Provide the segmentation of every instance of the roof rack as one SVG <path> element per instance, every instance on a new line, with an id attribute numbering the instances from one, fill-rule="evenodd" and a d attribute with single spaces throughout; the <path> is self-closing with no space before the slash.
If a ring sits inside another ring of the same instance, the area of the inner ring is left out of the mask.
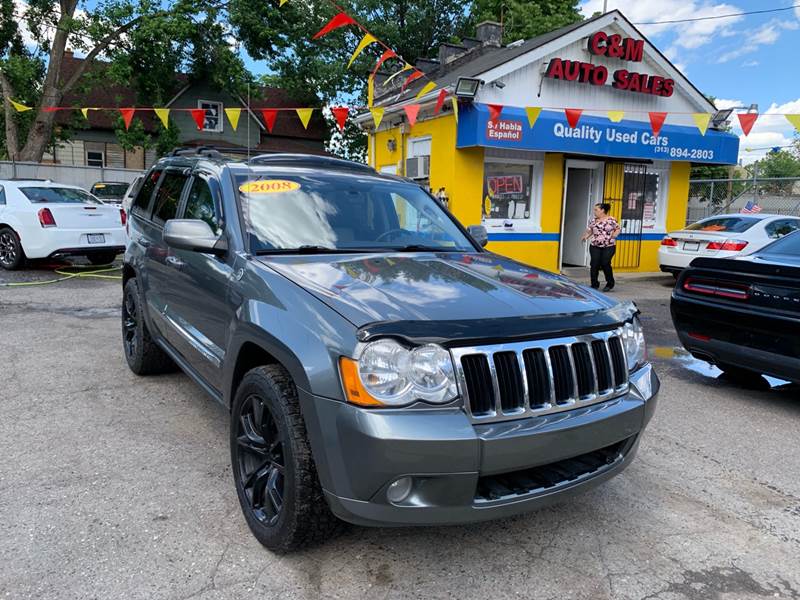
<path id="1" fill-rule="evenodd" d="M 366 164 L 343 159 L 325 156 L 317 155 L 294 153 L 276 153 L 274 154 L 264 154 L 255 156 L 250 159 L 248 164 L 253 165 L 257 165 L 307 167 L 313 168 L 347 170 L 375 174 L 375 170 Z"/>
<path id="2" fill-rule="evenodd" d="M 209 146 L 201 146 L 193 147 L 177 147 L 168 155 L 173 157 L 178 156 L 200 156 L 210 158 L 216 158 L 220 159 L 224 158 L 221 152 L 216 148 Z"/>

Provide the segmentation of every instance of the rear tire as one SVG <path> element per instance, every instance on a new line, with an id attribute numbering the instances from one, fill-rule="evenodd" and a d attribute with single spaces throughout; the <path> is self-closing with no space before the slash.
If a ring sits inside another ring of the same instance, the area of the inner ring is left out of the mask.
<path id="1" fill-rule="evenodd" d="M 19 237 L 14 230 L 8 227 L 5 227 L 0 230 L 0 267 L 10 271 L 22 268 L 25 262 L 25 255 Z"/>
<path id="2" fill-rule="evenodd" d="M 136 375 L 147 375 L 171 372 L 176 370 L 176 365 L 172 360 L 155 342 L 152 338 L 146 324 L 143 313 L 144 299 L 136 279 L 132 277 L 125 285 L 124 289 L 122 309 L 122 332 L 124 352 L 129 367 Z"/>
<path id="3" fill-rule="evenodd" d="M 116 252 L 106 252 L 104 253 L 99 253 L 95 254 L 87 255 L 87 259 L 91 264 L 96 266 L 109 265 L 115 261 L 117 254 Z"/>
<path id="4" fill-rule="evenodd" d="M 277 364 L 254 368 L 245 375 L 237 390 L 232 408 L 230 438 L 232 467 L 237 493 L 246 522 L 256 539 L 267 548 L 277 553 L 285 553 L 332 539 L 343 527 L 343 523 L 333 515 L 324 497 L 311 452 L 295 386 L 287 372 Z"/>

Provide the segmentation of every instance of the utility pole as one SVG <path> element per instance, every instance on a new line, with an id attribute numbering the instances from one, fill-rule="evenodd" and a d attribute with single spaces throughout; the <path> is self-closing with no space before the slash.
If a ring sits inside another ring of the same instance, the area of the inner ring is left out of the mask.
<path id="1" fill-rule="evenodd" d="M 603 13 L 605 14 L 607 11 L 607 4 L 608 0 L 604 0 L 603 5 Z"/>

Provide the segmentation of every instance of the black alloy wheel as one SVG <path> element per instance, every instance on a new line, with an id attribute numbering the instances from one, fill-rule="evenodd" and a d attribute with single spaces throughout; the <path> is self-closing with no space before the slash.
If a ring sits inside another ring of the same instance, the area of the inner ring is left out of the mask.
<path id="1" fill-rule="evenodd" d="M 245 401 L 238 419 L 237 444 L 239 449 L 237 460 L 238 477 L 252 513 L 259 522 L 268 526 L 274 526 L 280 517 L 284 502 L 285 469 L 284 440 L 269 406 L 262 398 L 256 395 L 249 395 Z"/>
<path id="2" fill-rule="evenodd" d="M 137 353 L 138 339 L 137 314 L 137 301 L 136 294 L 126 289 L 123 303 L 122 312 L 123 344 L 126 358 L 129 362 L 135 358 Z"/>
<path id="3" fill-rule="evenodd" d="M 24 259 L 24 254 L 18 237 L 12 229 L 8 228 L 0 229 L 0 266 L 8 270 L 14 270 L 20 267 Z"/>
<path id="4" fill-rule="evenodd" d="M 152 338 L 144 318 L 144 298 L 136 278 L 131 278 L 125 283 L 121 313 L 122 339 L 125 357 L 131 371 L 138 375 L 147 375 L 172 372 L 176 369 L 176 365 L 166 353 Z"/>

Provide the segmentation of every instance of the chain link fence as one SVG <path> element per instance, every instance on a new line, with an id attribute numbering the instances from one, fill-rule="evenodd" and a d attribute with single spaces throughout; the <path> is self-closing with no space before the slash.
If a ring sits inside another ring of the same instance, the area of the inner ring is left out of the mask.
<path id="1" fill-rule="evenodd" d="M 699 179 L 690 181 L 687 217 L 687 225 L 713 215 L 740 212 L 749 201 L 761 207 L 761 213 L 800 216 L 800 178 L 754 178 L 750 179 Z"/>

